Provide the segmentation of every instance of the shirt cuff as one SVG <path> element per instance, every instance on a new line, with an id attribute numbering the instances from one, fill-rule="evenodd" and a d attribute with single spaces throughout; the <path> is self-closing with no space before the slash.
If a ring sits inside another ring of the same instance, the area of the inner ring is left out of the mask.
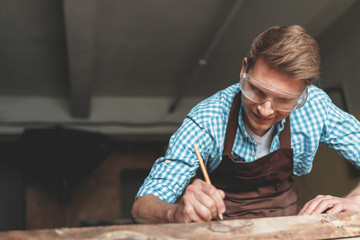
<path id="1" fill-rule="evenodd" d="M 156 183 L 150 184 L 144 183 L 140 188 L 135 198 L 136 199 L 144 195 L 145 195 L 149 194 L 154 196 L 157 197 L 163 201 L 170 203 L 174 203 L 176 200 L 178 196 L 170 189 L 165 185 L 161 183 Z"/>

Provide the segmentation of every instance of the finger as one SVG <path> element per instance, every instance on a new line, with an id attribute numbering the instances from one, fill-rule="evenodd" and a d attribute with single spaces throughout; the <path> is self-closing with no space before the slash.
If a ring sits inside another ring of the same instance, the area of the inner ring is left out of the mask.
<path id="1" fill-rule="evenodd" d="M 184 219 L 185 222 L 189 222 L 193 221 L 196 222 L 205 221 L 210 218 L 211 220 L 211 214 L 209 210 L 206 210 L 206 207 L 200 202 L 199 201 L 193 192 L 196 188 L 196 187 L 189 185 L 179 205 L 182 206 L 181 214 Z"/>
<path id="2" fill-rule="evenodd" d="M 334 199 L 322 199 L 324 200 L 320 200 L 316 206 L 315 206 L 310 214 L 310 215 L 314 215 L 323 213 L 329 209 L 331 209 L 334 205 L 336 200 Z"/>
<path id="3" fill-rule="evenodd" d="M 182 214 L 184 218 L 184 222 L 186 223 L 193 222 L 201 222 L 202 220 L 198 215 L 195 210 L 191 204 L 187 204 L 186 207 L 185 205 L 182 211 Z"/>
<path id="4" fill-rule="evenodd" d="M 315 208 L 313 200 L 312 200 L 308 202 L 307 202 L 300 211 L 299 214 L 300 215 L 308 215 L 312 212 L 313 208 Z"/>
<path id="5" fill-rule="evenodd" d="M 225 197 L 225 192 L 222 190 L 220 190 L 218 189 L 219 194 L 222 200 L 220 203 L 219 201 L 220 205 L 217 205 L 218 213 L 224 213 L 226 211 L 226 207 L 224 201 L 223 201 Z"/>
<path id="6" fill-rule="evenodd" d="M 199 184 L 192 184 L 187 187 L 186 192 L 183 197 L 183 201 L 188 204 L 192 206 L 192 208 L 197 216 L 204 221 L 212 220 L 211 219 L 211 218 L 217 215 L 217 211 L 216 206 L 214 200 L 203 191 L 201 187 L 199 187 Z M 204 184 L 208 185 L 208 184 L 204 182 Z"/>
<path id="7" fill-rule="evenodd" d="M 317 206 L 319 204 L 320 200 L 324 199 L 327 196 L 323 195 L 319 195 L 305 204 L 299 213 L 299 215 L 311 215 L 313 211 Z"/>
<path id="8" fill-rule="evenodd" d="M 320 200 L 320 198 L 314 201 L 318 204 L 313 208 L 313 209 L 311 213 L 310 213 L 311 215 L 320 214 L 326 212 L 330 209 L 334 207 L 337 203 L 339 203 L 344 200 L 343 199 L 329 195 L 325 195 L 327 196 L 323 196 Z"/>
<path id="9" fill-rule="evenodd" d="M 225 204 L 223 200 L 225 196 L 225 193 L 221 190 L 217 189 L 213 186 L 209 184 L 205 183 L 201 185 L 202 191 L 214 201 L 211 202 L 211 206 L 208 207 L 215 207 L 216 214 L 219 213 L 224 213 L 225 211 Z M 214 205 L 214 206 L 212 205 L 213 203 Z"/>
<path id="10" fill-rule="evenodd" d="M 220 195 L 223 200 L 225 197 L 225 192 L 222 190 L 218 189 Z"/>
<path id="11" fill-rule="evenodd" d="M 214 217 L 220 213 L 224 213 L 226 209 L 225 204 L 223 200 L 225 198 L 225 194 L 222 190 L 216 189 L 213 185 L 206 183 L 206 182 L 199 179 L 196 179 L 193 183 L 191 188 L 194 187 L 193 192 L 197 191 L 197 194 L 195 194 L 198 198 L 198 201 L 204 204 L 210 210 L 213 217 Z M 205 196 L 201 195 L 203 194 L 198 194 L 200 192 L 204 193 Z M 206 198 L 207 195 L 210 199 Z M 200 189 L 195 189 L 198 188 Z"/>
<path id="12" fill-rule="evenodd" d="M 308 207 L 310 203 L 311 202 L 307 202 L 300 211 L 299 214 L 300 215 L 306 215 Z"/>
<path id="13" fill-rule="evenodd" d="M 201 220 L 202 221 L 209 221 L 214 217 L 217 215 L 216 211 L 211 212 L 211 210 L 204 205 L 199 205 L 194 208 L 194 209 L 197 215 Z"/>
<path id="14" fill-rule="evenodd" d="M 212 198 L 214 202 L 216 210 L 216 216 L 219 213 L 224 213 L 225 211 L 225 205 L 224 201 L 225 193 L 221 190 L 219 190 L 214 187 L 210 190 L 209 194 Z"/>
<path id="15" fill-rule="evenodd" d="M 203 207 L 207 208 L 211 215 L 212 216 L 216 216 L 217 214 L 217 209 L 216 204 L 213 198 L 212 198 L 205 194 L 198 194 L 194 197 L 196 197 L 198 203 L 199 202 Z M 199 206 L 199 210 L 201 209 Z M 205 216 L 206 218 L 208 217 L 206 216 Z"/>
<path id="16" fill-rule="evenodd" d="M 339 204 L 335 204 L 333 207 L 326 211 L 326 213 L 331 214 L 342 212 L 344 209 L 342 204 L 338 203 Z"/>

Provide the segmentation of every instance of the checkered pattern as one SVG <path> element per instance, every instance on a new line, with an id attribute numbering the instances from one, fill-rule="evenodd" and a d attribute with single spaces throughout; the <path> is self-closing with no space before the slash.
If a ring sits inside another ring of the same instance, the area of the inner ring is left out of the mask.
<path id="1" fill-rule="evenodd" d="M 226 126 L 232 101 L 236 93 L 240 91 L 237 84 L 229 87 L 219 92 L 195 106 L 186 117 L 182 125 L 171 137 L 166 155 L 157 160 L 136 197 L 151 193 L 164 201 L 172 203 L 178 198 L 189 181 L 194 176 L 199 165 L 193 146 L 196 143 L 209 172 L 213 172 L 221 162 Z M 322 90 L 314 86 L 310 86 L 308 100 L 302 108 L 294 111 L 290 114 L 291 124 L 291 145 L 294 151 L 294 175 L 304 175 L 311 171 L 314 157 L 320 141 L 337 151 L 340 155 L 349 160 L 360 168 L 360 123 L 351 115 L 336 107 Z M 239 126 L 233 148 L 233 154 L 237 157 L 238 161 L 249 162 L 256 160 L 256 145 L 244 128 L 240 109 L 239 120 Z M 279 132 L 284 128 L 284 119 L 276 124 L 276 134 L 273 140 L 270 151 L 278 150 L 279 146 Z"/>

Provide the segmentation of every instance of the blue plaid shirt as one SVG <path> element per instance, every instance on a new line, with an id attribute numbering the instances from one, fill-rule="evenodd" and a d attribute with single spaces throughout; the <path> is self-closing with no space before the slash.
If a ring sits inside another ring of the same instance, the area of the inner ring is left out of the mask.
<path id="1" fill-rule="evenodd" d="M 149 175 L 140 189 L 136 197 L 147 194 L 151 194 L 167 202 L 173 203 L 180 195 L 196 172 L 199 165 L 193 145 L 197 145 L 209 172 L 214 171 L 221 162 L 226 127 L 229 113 L 233 98 L 239 90 L 238 85 L 235 84 L 217 93 L 195 106 L 186 117 L 181 126 L 171 137 L 166 155 L 156 160 Z M 294 111 L 290 114 L 291 124 L 291 143 L 294 153 L 294 166 L 293 171 L 294 175 L 302 175 L 307 174 L 311 171 L 314 157 L 320 141 L 337 151 L 341 155 L 360 168 L 360 123 L 351 115 L 343 111 L 333 104 L 327 94 L 315 86 L 310 86 L 307 102 L 302 108 Z M 239 125 L 233 148 L 233 155 L 237 157 L 238 161 L 249 162 L 256 160 L 256 144 L 245 130 L 242 118 L 241 109 L 239 115 Z M 270 152 L 279 149 L 279 133 L 284 128 L 284 119 L 275 125 L 276 133 L 271 145 Z"/>

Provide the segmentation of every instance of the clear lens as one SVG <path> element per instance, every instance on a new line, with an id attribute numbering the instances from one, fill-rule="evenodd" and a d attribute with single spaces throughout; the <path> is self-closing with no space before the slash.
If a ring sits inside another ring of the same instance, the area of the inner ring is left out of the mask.
<path id="1" fill-rule="evenodd" d="M 267 85 L 255 79 L 248 74 L 244 74 L 240 80 L 239 86 L 241 90 L 243 95 L 248 99 L 256 103 L 261 104 L 269 100 L 272 102 L 272 105 L 275 110 L 283 111 L 287 112 L 291 112 L 292 110 L 301 108 L 305 102 L 307 97 L 307 87 L 303 93 L 291 93 L 280 90 Z"/>

